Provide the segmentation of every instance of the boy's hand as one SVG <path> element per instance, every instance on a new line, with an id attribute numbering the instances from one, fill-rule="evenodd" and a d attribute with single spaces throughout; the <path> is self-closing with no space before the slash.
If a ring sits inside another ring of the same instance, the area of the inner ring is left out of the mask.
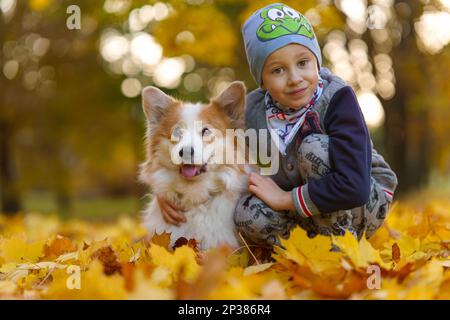
<path id="1" fill-rule="evenodd" d="M 168 202 L 164 197 L 160 195 L 156 195 L 158 203 L 161 209 L 162 215 L 165 222 L 179 226 L 178 225 L 182 222 L 186 222 L 186 218 L 182 210 L 182 208 L 176 206 Z"/>
<path id="2" fill-rule="evenodd" d="M 291 193 L 283 190 L 269 177 L 263 177 L 256 173 L 249 173 L 249 191 L 254 194 L 265 203 L 275 211 L 290 210 L 295 210 L 295 206 L 292 200 Z"/>

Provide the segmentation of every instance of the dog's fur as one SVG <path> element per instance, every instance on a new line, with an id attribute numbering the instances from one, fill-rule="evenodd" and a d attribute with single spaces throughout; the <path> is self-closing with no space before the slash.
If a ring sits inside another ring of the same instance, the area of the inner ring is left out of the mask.
<path id="1" fill-rule="evenodd" d="M 248 183 L 246 169 L 243 165 L 233 164 L 218 164 L 211 162 L 214 152 L 212 146 L 216 143 L 222 143 L 223 147 L 227 146 L 237 150 L 236 139 L 226 139 L 226 129 L 243 129 L 246 88 L 242 82 L 233 82 L 223 92 L 206 104 L 184 103 L 171 97 L 154 87 L 146 87 L 143 91 L 143 107 L 147 120 L 147 160 L 141 165 L 140 180 L 151 187 L 154 196 L 144 213 L 144 224 L 148 230 L 150 236 L 166 232 L 171 234 L 171 247 L 179 237 L 196 239 L 202 250 L 221 245 L 238 246 L 239 242 L 234 225 L 233 216 L 236 204 L 241 194 L 247 189 Z M 184 208 L 187 221 L 177 226 L 165 222 L 155 195 L 161 195 L 170 202 Z M 186 154 L 182 155 L 180 151 L 193 150 L 190 159 L 195 162 L 186 162 Z M 197 128 L 194 121 L 202 121 L 202 128 Z M 178 157 L 181 164 L 173 163 L 173 156 Z M 204 131 L 210 135 L 209 140 L 202 137 Z M 195 168 L 188 163 L 202 164 Z M 222 137 L 216 136 L 213 132 L 220 132 Z M 205 131 L 205 126 L 212 131 Z M 178 141 L 173 141 L 175 136 Z"/>

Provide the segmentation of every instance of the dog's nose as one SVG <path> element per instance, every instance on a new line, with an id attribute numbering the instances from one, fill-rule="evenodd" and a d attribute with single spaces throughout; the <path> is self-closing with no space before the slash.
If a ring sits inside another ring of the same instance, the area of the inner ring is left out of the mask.
<path id="1" fill-rule="evenodd" d="M 183 157 L 185 155 L 192 158 L 194 155 L 194 151 L 193 147 L 183 147 L 179 152 L 180 157 Z"/>

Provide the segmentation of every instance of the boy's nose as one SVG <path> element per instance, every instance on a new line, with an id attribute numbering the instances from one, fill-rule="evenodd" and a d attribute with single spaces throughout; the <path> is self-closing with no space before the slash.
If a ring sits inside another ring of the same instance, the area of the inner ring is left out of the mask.
<path id="1" fill-rule="evenodd" d="M 294 70 L 290 72 L 288 82 L 289 80 L 289 83 L 294 85 L 302 81 L 303 79 L 302 75 L 301 74 L 298 70 Z"/>

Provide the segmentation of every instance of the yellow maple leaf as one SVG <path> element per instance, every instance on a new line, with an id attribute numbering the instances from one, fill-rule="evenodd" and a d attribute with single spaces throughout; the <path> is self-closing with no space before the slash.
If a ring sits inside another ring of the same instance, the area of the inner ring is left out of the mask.
<path id="1" fill-rule="evenodd" d="M 145 277 L 144 272 L 139 269 L 134 272 L 133 279 L 135 285 L 133 290 L 128 294 L 128 299 L 147 300 L 158 300 L 165 299 L 163 300 L 174 299 L 175 295 L 173 290 L 164 286 L 157 285 L 162 282 L 155 283 L 154 279 Z"/>
<path id="2" fill-rule="evenodd" d="M 416 270 L 407 277 L 402 285 L 404 292 L 404 297 L 401 299 L 416 300 L 425 300 L 434 299 L 438 295 L 441 284 L 444 278 L 444 270 L 441 262 L 437 260 L 433 259 L 425 264 L 425 266 Z"/>
<path id="3" fill-rule="evenodd" d="M 222 276 L 222 280 L 219 284 L 207 297 L 209 299 L 226 299 L 224 300 L 233 299 L 258 299 L 268 294 L 269 294 L 267 284 L 274 281 L 286 283 L 286 275 L 271 270 L 267 270 L 256 274 L 244 275 L 245 270 L 240 267 L 234 267 L 229 270 Z"/>
<path id="4" fill-rule="evenodd" d="M 136 253 L 138 252 L 133 248 L 138 247 L 138 243 L 134 246 L 130 244 L 128 238 L 121 236 L 122 237 L 118 237 L 113 240 L 111 245 L 116 254 L 117 254 L 119 261 L 126 261 L 128 262 L 133 259 L 137 259 Z"/>
<path id="5" fill-rule="evenodd" d="M 393 259 L 391 247 L 396 244 L 399 248 L 400 258 L 396 265 L 402 266 L 408 263 L 413 263 L 419 260 L 427 259 L 434 255 L 438 255 L 442 249 L 439 239 L 432 235 L 428 235 L 426 238 L 422 239 L 416 238 L 409 235 L 403 234 L 399 238 L 395 240 L 391 239 L 388 243 L 385 244 L 385 248 L 382 252 L 382 255 Z"/>
<path id="6" fill-rule="evenodd" d="M 190 281 L 194 279 L 197 275 L 201 267 L 196 263 L 196 255 L 195 251 L 191 248 L 187 246 L 183 246 L 178 248 L 172 253 L 168 251 L 164 248 L 158 245 L 152 244 L 149 249 L 150 254 L 152 258 L 153 263 L 157 266 L 162 266 L 170 270 L 176 280 L 180 274 L 185 280 Z"/>
<path id="7" fill-rule="evenodd" d="M 79 248 L 78 252 L 77 253 L 76 258 L 78 261 L 77 265 L 79 265 L 83 270 L 87 268 L 87 266 L 91 263 L 92 259 L 92 255 L 97 251 L 102 248 L 107 247 L 111 244 L 110 243 L 107 238 L 103 240 L 99 241 L 93 241 L 93 242 L 89 244 L 87 248 Z"/>
<path id="8" fill-rule="evenodd" d="M 13 236 L 13 237 L 4 239 L 0 239 L 0 255 L 3 260 L 10 263 L 13 262 L 22 263 L 35 262 L 44 254 L 42 252 L 45 241 L 38 241 L 30 243 L 26 241 L 23 237 Z"/>
<path id="9" fill-rule="evenodd" d="M 108 276 L 104 274 L 102 265 L 98 260 L 94 260 L 89 266 L 88 271 L 81 271 L 80 276 L 80 289 L 72 288 L 69 287 L 67 282 L 69 277 L 74 275 L 68 274 L 66 270 L 57 270 L 52 274 L 53 280 L 47 291 L 43 293 L 44 297 L 50 299 L 79 299 L 83 300 L 90 299 L 126 299 L 126 292 L 124 282 L 124 278 L 116 274 Z"/>
<path id="10" fill-rule="evenodd" d="M 251 259 L 251 255 L 246 247 L 242 247 L 242 248 L 237 249 L 229 255 L 228 260 L 228 266 L 231 267 L 247 267 Z"/>
<path id="11" fill-rule="evenodd" d="M 357 268 L 367 268 L 371 264 L 375 263 L 382 267 L 386 269 L 391 269 L 392 265 L 383 261 L 378 250 L 374 249 L 364 236 L 358 241 L 356 237 L 351 233 L 347 231 L 344 236 L 332 236 L 332 240 L 334 244 L 340 248 L 348 257 L 352 264 Z"/>
<path id="12" fill-rule="evenodd" d="M 297 227 L 291 232 L 290 237 L 286 240 L 281 238 L 281 244 L 286 248 L 284 249 L 277 247 L 275 249 L 276 254 L 273 258 L 278 259 L 280 255 L 292 260 L 303 266 L 309 266 L 314 273 L 321 273 L 331 269 L 335 269 L 339 264 L 341 256 L 341 253 L 331 251 L 332 247 L 332 243 L 330 237 L 319 235 L 313 238 L 309 238 L 306 233 L 306 231 L 299 227 Z"/>

